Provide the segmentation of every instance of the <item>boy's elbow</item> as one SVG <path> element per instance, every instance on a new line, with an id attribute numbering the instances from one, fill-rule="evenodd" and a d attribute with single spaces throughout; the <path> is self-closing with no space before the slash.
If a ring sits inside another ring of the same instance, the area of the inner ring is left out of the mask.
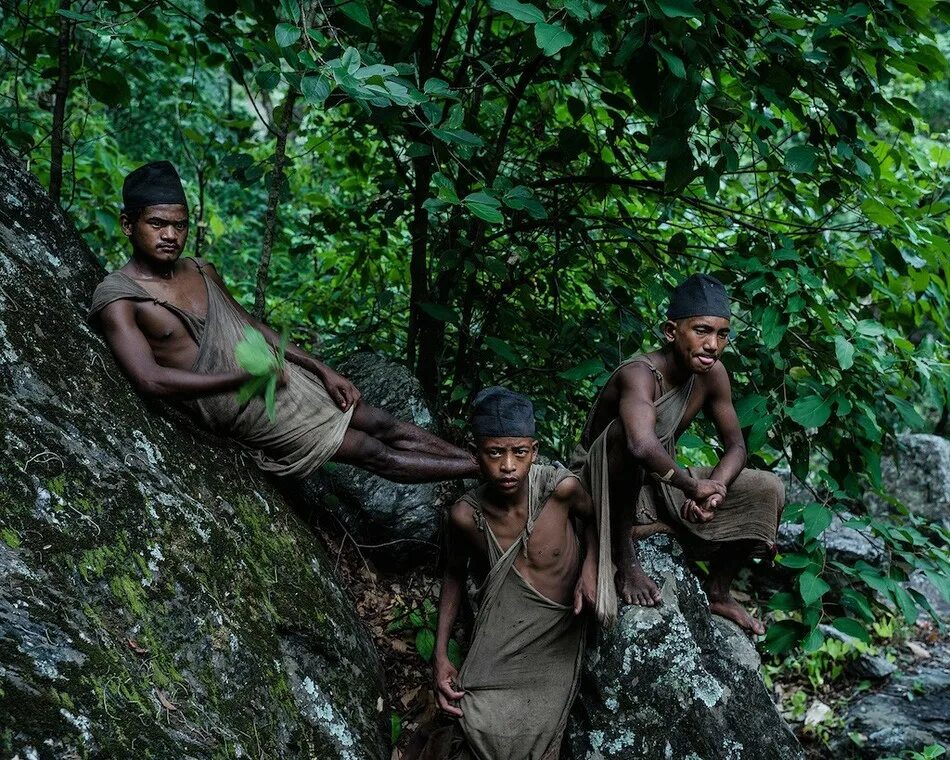
<path id="1" fill-rule="evenodd" d="M 636 438 L 627 438 L 627 451 L 632 458 L 637 461 L 641 461 L 645 459 L 649 450 L 649 445 L 646 441 Z"/>
<path id="2" fill-rule="evenodd" d="M 151 398 L 166 398 L 172 394 L 168 385 L 162 381 L 159 377 L 151 375 L 142 375 L 138 376 L 133 376 L 132 381 L 135 388 L 141 395 Z"/>

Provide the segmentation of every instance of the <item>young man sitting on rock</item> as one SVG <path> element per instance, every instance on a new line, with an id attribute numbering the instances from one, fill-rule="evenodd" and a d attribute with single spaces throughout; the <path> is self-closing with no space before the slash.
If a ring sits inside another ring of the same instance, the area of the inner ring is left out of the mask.
<path id="1" fill-rule="evenodd" d="M 287 363 L 276 397 L 276 422 L 270 422 L 261 397 L 240 405 L 236 391 L 251 377 L 236 364 L 235 348 L 249 325 L 260 330 L 274 347 L 280 338 L 265 324 L 253 318 L 234 299 L 213 266 L 199 259 L 181 258 L 189 228 L 187 203 L 177 172 L 168 161 L 146 164 L 127 175 L 123 187 L 122 229 L 132 244 L 132 256 L 124 266 L 108 275 L 96 288 L 89 314 L 90 321 L 101 329 L 120 367 L 142 394 L 173 400 L 205 428 L 232 438 L 249 450 L 260 468 L 281 476 L 306 477 L 330 459 L 360 467 L 397 482 L 424 482 L 474 476 L 478 469 L 472 455 L 407 422 L 403 422 L 361 400 L 360 393 L 351 382 L 308 353 L 290 344 L 286 350 Z"/>
<path id="2" fill-rule="evenodd" d="M 625 360 L 609 379 L 593 405 L 577 454 L 576 466 L 602 514 L 614 522 L 614 556 L 619 558 L 618 591 L 624 602 L 648 606 L 661 603 L 660 588 L 644 572 L 637 558 L 636 541 L 656 532 L 675 532 L 690 557 L 709 560 L 709 575 L 704 584 L 711 611 L 732 620 L 755 635 L 764 633 L 763 623 L 750 615 L 731 595 L 730 586 L 742 562 L 750 556 L 771 557 L 784 500 L 782 480 L 770 473 L 744 468 L 747 453 L 732 400 L 728 373 L 719 361 L 730 335 L 730 303 L 723 284 L 709 275 L 693 275 L 675 288 L 663 328 L 664 348 Z M 714 422 L 724 454 L 715 468 L 678 466 L 675 455 L 675 441 L 702 409 Z"/>
<path id="3" fill-rule="evenodd" d="M 498 386 L 481 391 L 474 401 L 472 425 L 482 484 L 462 497 L 448 512 L 446 524 L 446 567 L 441 593 L 433 668 L 436 701 L 443 714 L 458 719 L 447 724 L 448 718 L 424 728 L 414 737 L 404 758 L 432 760 L 556 760 L 568 714 L 577 691 L 587 621 L 583 608 L 594 604 L 598 545 L 592 525 L 592 505 L 578 479 L 564 467 L 535 465 L 538 451 L 532 403 L 525 397 Z M 477 614 L 470 648 L 460 671 L 448 660 L 447 647 L 470 569 L 478 583 Z M 586 522 L 584 548 L 575 530 L 575 517 Z"/>

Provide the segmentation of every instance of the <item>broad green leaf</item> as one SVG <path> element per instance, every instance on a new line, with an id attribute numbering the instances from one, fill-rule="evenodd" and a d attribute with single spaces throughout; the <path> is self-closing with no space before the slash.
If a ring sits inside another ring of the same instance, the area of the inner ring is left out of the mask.
<path id="1" fill-rule="evenodd" d="M 774 306 L 768 305 L 764 311 L 762 318 L 761 327 L 763 344 L 769 349 L 776 347 L 781 342 L 782 338 L 787 330 L 788 325 L 783 321 L 783 312 Z"/>
<path id="2" fill-rule="evenodd" d="M 417 651 L 424 661 L 430 662 L 434 651 L 435 639 L 435 634 L 431 629 L 423 628 L 417 632 L 415 640 L 415 646 Z"/>
<path id="3" fill-rule="evenodd" d="M 402 722 L 400 716 L 395 712 L 391 712 L 390 721 L 390 730 L 391 746 L 395 747 L 402 733 Z"/>
<path id="4" fill-rule="evenodd" d="M 802 515 L 804 528 L 803 537 L 805 541 L 812 540 L 821 534 L 831 523 L 833 519 L 833 512 L 826 507 L 818 503 L 813 502 L 806 505 L 803 510 Z"/>
<path id="5" fill-rule="evenodd" d="M 772 654 L 780 655 L 792 649 L 801 638 L 805 630 L 801 623 L 793 620 L 782 620 L 772 624 L 768 627 L 763 647 Z"/>
<path id="6" fill-rule="evenodd" d="M 273 373 L 277 365 L 277 360 L 272 348 L 267 342 L 263 334 L 249 325 L 244 327 L 244 338 L 235 345 L 235 358 L 242 369 L 255 376 L 268 376 Z"/>
<path id="7" fill-rule="evenodd" d="M 268 383 L 271 377 L 267 375 L 253 377 L 246 382 L 238 389 L 237 400 L 238 404 L 244 406 L 250 399 L 264 394 Z"/>
<path id="8" fill-rule="evenodd" d="M 305 100 L 309 103 L 316 105 L 323 104 L 332 90 L 332 84 L 326 77 L 322 76 L 307 75 L 301 79 L 300 88 Z"/>
<path id="9" fill-rule="evenodd" d="M 865 595 L 851 589 L 844 589 L 841 593 L 842 604 L 850 611 L 857 614 L 867 622 L 873 622 L 875 619 L 869 600 Z"/>
<path id="10" fill-rule="evenodd" d="M 500 339 L 492 337 L 485 337 L 485 344 L 496 354 L 506 361 L 506 362 L 515 366 L 519 366 L 523 363 L 520 358 L 508 343 Z"/>
<path id="11" fill-rule="evenodd" d="M 802 650 L 807 653 L 811 653 L 817 651 L 824 642 L 825 638 L 821 631 L 814 627 L 802 641 Z"/>
<path id="12" fill-rule="evenodd" d="M 779 555 L 777 559 L 778 564 L 795 569 L 805 568 L 817 564 L 812 558 L 803 554 L 792 553 Z"/>
<path id="13" fill-rule="evenodd" d="M 868 631 L 865 626 L 853 618 L 840 617 L 833 620 L 832 626 L 843 633 L 858 639 L 866 643 L 870 641 L 870 637 Z"/>
<path id="14" fill-rule="evenodd" d="M 280 82 L 280 72 L 275 69 L 262 69 L 255 74 L 255 80 L 261 89 L 269 91 L 275 89 Z"/>
<path id="15" fill-rule="evenodd" d="M 802 599 L 805 604 L 809 605 L 817 601 L 831 589 L 827 583 L 810 570 L 805 570 L 799 577 L 799 588 Z"/>
<path id="16" fill-rule="evenodd" d="M 286 48 L 295 44 L 299 39 L 302 34 L 300 28 L 294 25 L 286 23 L 279 23 L 275 30 L 275 38 L 279 47 Z"/>
<path id="17" fill-rule="evenodd" d="M 565 47 L 571 44 L 574 39 L 572 34 L 558 24 L 538 23 L 534 26 L 535 37 L 538 47 L 548 56 L 553 56 Z"/>
<path id="18" fill-rule="evenodd" d="M 862 210 L 869 220 L 883 227 L 891 227 L 897 225 L 899 222 L 898 218 L 891 209 L 879 200 L 873 198 L 869 198 L 860 205 Z"/>
<path id="19" fill-rule="evenodd" d="M 605 368 L 603 362 L 600 358 L 591 358 L 572 368 L 557 374 L 561 378 L 570 381 L 577 381 L 603 372 Z"/>
<path id="20" fill-rule="evenodd" d="M 785 29 L 796 30 L 804 28 L 808 22 L 803 18 L 780 12 L 771 12 L 767 15 L 771 21 L 777 25 Z"/>
<path id="21" fill-rule="evenodd" d="M 361 0 L 344 0 L 343 2 L 336 5 L 336 9 L 362 26 L 372 29 L 373 25 L 366 4 Z"/>
<path id="22" fill-rule="evenodd" d="M 834 340 L 836 356 L 839 366 L 844 370 L 850 369 L 854 363 L 854 356 L 855 350 L 853 345 L 843 336 L 837 335 Z"/>
<path id="23" fill-rule="evenodd" d="M 790 612 L 800 608 L 799 600 L 796 595 L 785 591 L 775 593 L 769 601 L 767 605 L 769 609 Z"/>
<path id="24" fill-rule="evenodd" d="M 490 4 L 493 9 L 507 14 L 520 21 L 532 24 L 537 24 L 545 21 L 545 17 L 541 10 L 531 4 L 519 2 L 518 0 L 490 0 Z"/>
<path id="25" fill-rule="evenodd" d="M 420 302 L 419 307 L 426 313 L 436 319 L 444 322 L 455 323 L 459 322 L 459 316 L 456 310 L 451 307 L 439 304 L 424 302 Z"/>
<path id="26" fill-rule="evenodd" d="M 269 376 L 264 395 L 265 403 L 265 410 L 269 420 L 273 424 L 276 420 L 276 394 L 278 377 L 276 373 Z"/>
<path id="27" fill-rule="evenodd" d="M 680 79 L 686 79 L 686 70 L 683 61 L 679 56 L 656 45 L 653 45 L 666 64 L 671 74 Z"/>
<path id="28" fill-rule="evenodd" d="M 893 405 L 906 425 L 915 431 L 922 429 L 927 425 L 912 403 L 891 394 L 886 394 L 886 397 Z"/>
<path id="29" fill-rule="evenodd" d="M 788 416 L 804 428 L 819 428 L 827 422 L 831 413 L 832 403 L 830 398 L 824 399 L 817 395 L 806 395 L 794 403 L 788 411 Z"/>
<path id="30" fill-rule="evenodd" d="M 786 152 L 784 161 L 787 169 L 794 173 L 808 173 L 814 170 L 817 160 L 817 151 L 810 146 L 796 146 Z"/>
<path id="31" fill-rule="evenodd" d="M 483 191 L 480 191 L 470 194 L 461 201 L 473 214 L 491 223 L 500 223 L 504 220 L 500 208 L 501 204 L 499 200 Z"/>
<path id="32" fill-rule="evenodd" d="M 696 7 L 693 0 L 657 0 L 657 4 L 664 15 L 668 17 L 701 18 L 701 13 Z"/>

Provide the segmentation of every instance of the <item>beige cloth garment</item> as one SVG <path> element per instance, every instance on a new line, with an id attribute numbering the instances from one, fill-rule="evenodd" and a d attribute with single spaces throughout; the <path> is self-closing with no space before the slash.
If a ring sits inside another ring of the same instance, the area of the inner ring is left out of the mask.
<path id="1" fill-rule="evenodd" d="M 727 496 L 709 523 L 693 523 L 682 519 L 680 509 L 686 498 L 682 491 L 654 477 L 646 477 L 642 467 L 635 474 L 635 523 L 642 525 L 663 523 L 674 527 L 685 548 L 697 559 L 710 555 L 723 543 L 750 540 L 755 543 L 754 554 L 769 555 L 774 544 L 779 516 L 784 503 L 784 489 L 780 479 L 771 473 L 745 468 L 729 487 Z M 607 439 L 612 425 L 623 423 L 616 417 L 592 441 L 590 428 L 599 397 L 593 407 L 579 445 L 574 453 L 572 468 L 590 491 L 597 512 L 602 515 L 600 530 L 609 529 L 610 510 Z M 686 382 L 661 394 L 654 404 L 656 415 L 655 433 L 668 454 L 675 459 L 675 436 L 684 416 L 696 378 L 692 374 Z M 622 363 L 613 374 L 633 362 L 642 362 L 650 368 L 662 389 L 662 374 L 645 355 L 635 355 Z M 713 469 L 706 467 L 687 467 L 693 478 L 708 478 Z M 598 584 L 603 585 L 603 571 Z"/>
<path id="2" fill-rule="evenodd" d="M 276 397 L 276 421 L 272 424 L 267 416 L 263 399 L 257 396 L 242 406 L 238 403 L 235 392 L 220 393 L 196 399 L 177 401 L 178 406 L 207 429 L 233 439 L 248 450 L 259 468 L 277 475 L 303 478 L 315 471 L 339 450 L 353 411 L 352 407 L 344 412 L 337 407 L 319 378 L 293 363 L 288 363 L 289 375 L 287 385 L 278 391 Z M 88 316 L 92 324 L 104 307 L 117 300 L 151 301 L 166 308 L 179 317 L 199 348 L 192 372 L 203 374 L 231 372 L 239 369 L 235 356 L 235 345 L 244 338 L 245 319 L 220 288 L 204 271 L 205 262 L 199 259 L 185 259 L 193 262 L 204 280 L 208 298 L 208 312 L 204 318 L 150 295 L 142 286 L 120 271 L 109 273 L 96 288 Z"/>
<path id="3" fill-rule="evenodd" d="M 533 465 L 529 474 L 529 509 L 525 528 L 509 548 L 503 552 L 481 510 L 482 486 L 461 497 L 474 507 L 476 524 L 485 535 L 491 569 L 477 593 L 477 613 L 471 646 L 459 674 L 459 686 L 466 692 L 459 704 L 464 716 L 451 724 L 445 721 L 423 728 L 410 744 L 405 760 L 557 760 L 569 712 L 578 688 L 585 638 L 586 616 L 575 616 L 571 606 L 554 602 L 536 591 L 517 570 L 514 560 L 525 551 L 534 525 L 547 500 L 561 481 L 574 475 L 564 467 Z"/>

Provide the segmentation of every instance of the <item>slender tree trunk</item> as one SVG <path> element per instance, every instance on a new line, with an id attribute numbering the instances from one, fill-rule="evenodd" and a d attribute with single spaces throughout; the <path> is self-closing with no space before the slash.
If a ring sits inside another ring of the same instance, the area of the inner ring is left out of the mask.
<path id="1" fill-rule="evenodd" d="M 294 106 L 297 96 L 296 90 L 290 89 L 285 97 L 277 123 L 277 139 L 275 148 L 273 168 L 271 172 L 266 211 L 262 251 L 256 278 L 255 300 L 252 313 L 255 318 L 263 319 L 265 308 L 265 294 L 272 251 L 276 233 L 277 213 L 281 188 L 283 184 L 287 137 L 292 123 Z"/>
<path id="2" fill-rule="evenodd" d="M 73 23 L 70 19 L 60 15 L 59 20 L 58 55 L 58 73 L 54 93 L 53 118 L 52 122 L 49 194 L 55 204 L 60 205 L 62 193 L 63 167 L 63 138 L 65 125 L 66 105 L 70 87 L 71 74 L 69 61 Z M 58 7 L 63 10 L 69 10 L 70 0 L 61 0 Z"/>

